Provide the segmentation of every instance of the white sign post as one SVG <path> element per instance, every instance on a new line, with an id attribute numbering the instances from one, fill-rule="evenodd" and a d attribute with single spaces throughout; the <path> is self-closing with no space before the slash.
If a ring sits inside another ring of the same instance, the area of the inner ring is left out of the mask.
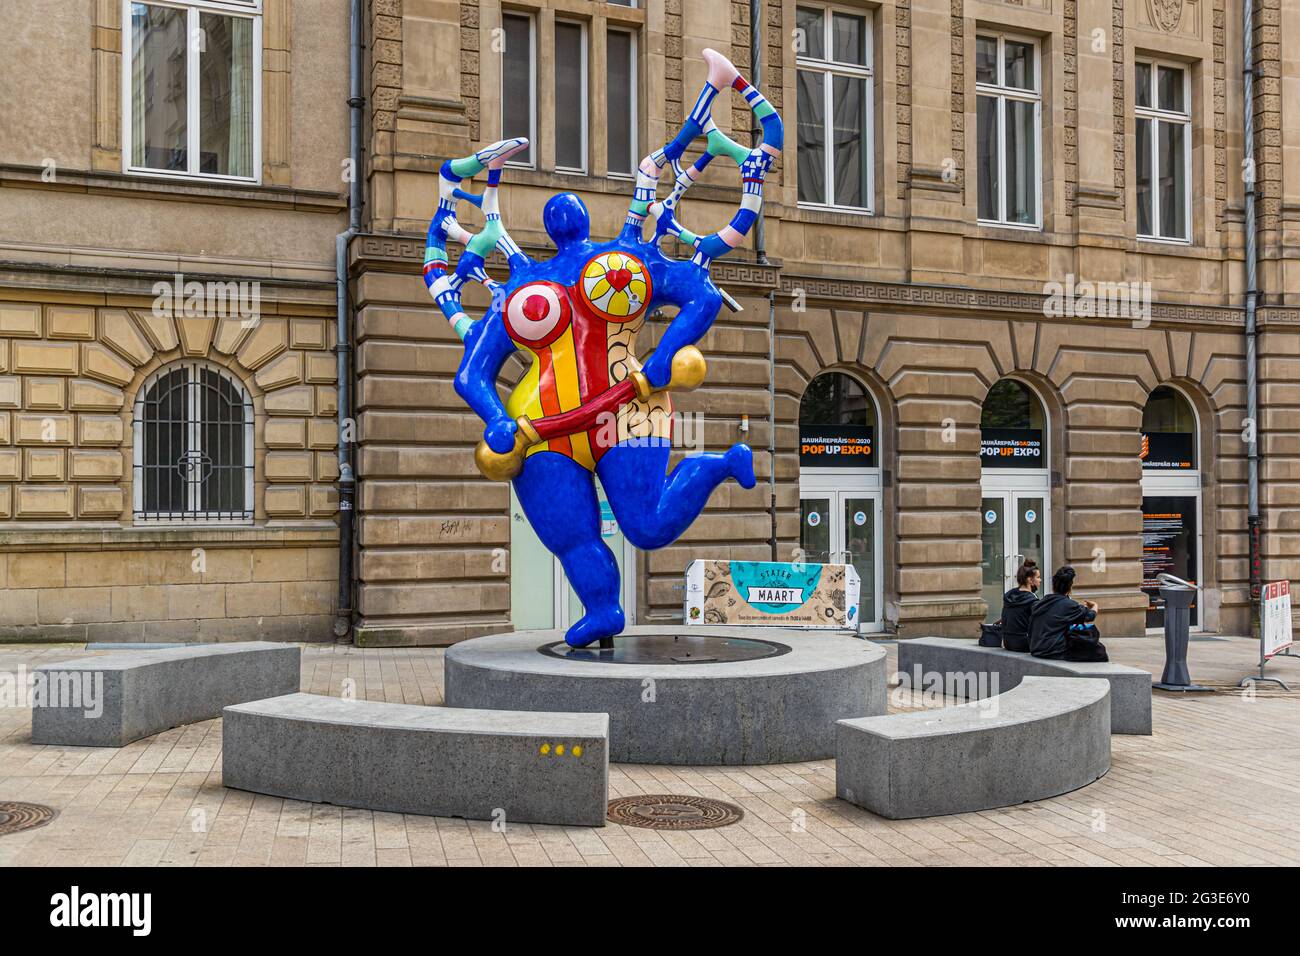
<path id="1" fill-rule="evenodd" d="M 1260 673 L 1243 678 L 1238 686 L 1244 686 L 1249 682 L 1266 682 L 1277 683 L 1285 689 L 1289 689 L 1281 679 L 1264 676 L 1264 670 L 1267 660 L 1277 656 L 1295 656 L 1287 650 L 1293 645 L 1292 612 L 1289 581 L 1266 583 L 1261 591 L 1260 620 L 1261 643 L 1260 648 Z"/>
<path id="2" fill-rule="evenodd" d="M 1292 609 L 1288 580 L 1266 584 L 1261 595 L 1261 626 L 1264 658 L 1269 659 L 1292 646 Z"/>

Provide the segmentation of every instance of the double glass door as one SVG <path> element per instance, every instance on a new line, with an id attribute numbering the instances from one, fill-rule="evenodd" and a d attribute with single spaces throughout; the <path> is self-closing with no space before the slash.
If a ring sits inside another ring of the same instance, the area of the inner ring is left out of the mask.
<path id="1" fill-rule="evenodd" d="M 1047 566 L 1048 518 L 1048 495 L 1045 491 L 990 490 L 986 488 L 983 494 L 981 510 L 982 544 L 982 595 L 988 605 L 988 623 L 1000 618 L 1003 593 L 1015 585 L 1015 573 L 1025 559 L 1033 559 L 1041 570 L 1044 580 L 1049 580 L 1051 573 Z"/>
<path id="2" fill-rule="evenodd" d="M 840 490 L 809 488 L 805 482 L 801 488 L 801 522 L 800 545 L 805 562 L 823 564 L 852 564 L 860 577 L 859 629 L 869 632 L 881 630 L 881 585 L 880 490 Z"/>

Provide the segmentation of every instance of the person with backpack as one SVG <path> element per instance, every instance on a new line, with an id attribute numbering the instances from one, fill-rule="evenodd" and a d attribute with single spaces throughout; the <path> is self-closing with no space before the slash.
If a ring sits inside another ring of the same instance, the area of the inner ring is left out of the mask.
<path id="1" fill-rule="evenodd" d="M 1062 566 L 1052 577 L 1052 594 L 1045 596 L 1032 608 L 1029 632 L 1030 653 L 1035 657 L 1081 662 L 1104 662 L 1110 660 L 1094 623 L 1098 613 L 1098 606 L 1092 601 L 1077 602 L 1070 597 L 1076 574 L 1074 567 Z"/>

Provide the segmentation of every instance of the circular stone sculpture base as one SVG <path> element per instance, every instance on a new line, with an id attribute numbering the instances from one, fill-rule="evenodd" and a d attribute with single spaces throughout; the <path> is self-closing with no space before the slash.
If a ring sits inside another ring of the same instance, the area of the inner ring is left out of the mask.
<path id="1" fill-rule="evenodd" d="M 577 652 L 564 650 L 561 630 L 533 630 L 481 637 L 451 646 L 445 656 L 445 698 L 446 706 L 485 709 L 607 713 L 610 718 L 610 759 L 616 762 L 682 765 L 749 765 L 799 762 L 833 757 L 836 721 L 886 713 L 886 649 L 851 636 L 775 628 L 648 626 L 631 628 L 615 639 L 613 652 L 593 647 Z M 765 654 L 735 661 L 727 642 L 761 642 L 770 648 Z M 654 663 L 636 663 L 639 654 L 620 652 L 620 644 L 653 650 Z"/>

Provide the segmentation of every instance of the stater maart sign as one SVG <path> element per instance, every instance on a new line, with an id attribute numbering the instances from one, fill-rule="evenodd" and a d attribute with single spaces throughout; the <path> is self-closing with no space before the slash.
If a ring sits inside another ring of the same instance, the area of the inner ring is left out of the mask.
<path id="1" fill-rule="evenodd" d="M 853 565 L 768 562 L 753 562 L 701 559 L 692 562 L 687 568 L 684 619 L 689 624 L 768 626 L 857 630 L 861 581 Z"/>

